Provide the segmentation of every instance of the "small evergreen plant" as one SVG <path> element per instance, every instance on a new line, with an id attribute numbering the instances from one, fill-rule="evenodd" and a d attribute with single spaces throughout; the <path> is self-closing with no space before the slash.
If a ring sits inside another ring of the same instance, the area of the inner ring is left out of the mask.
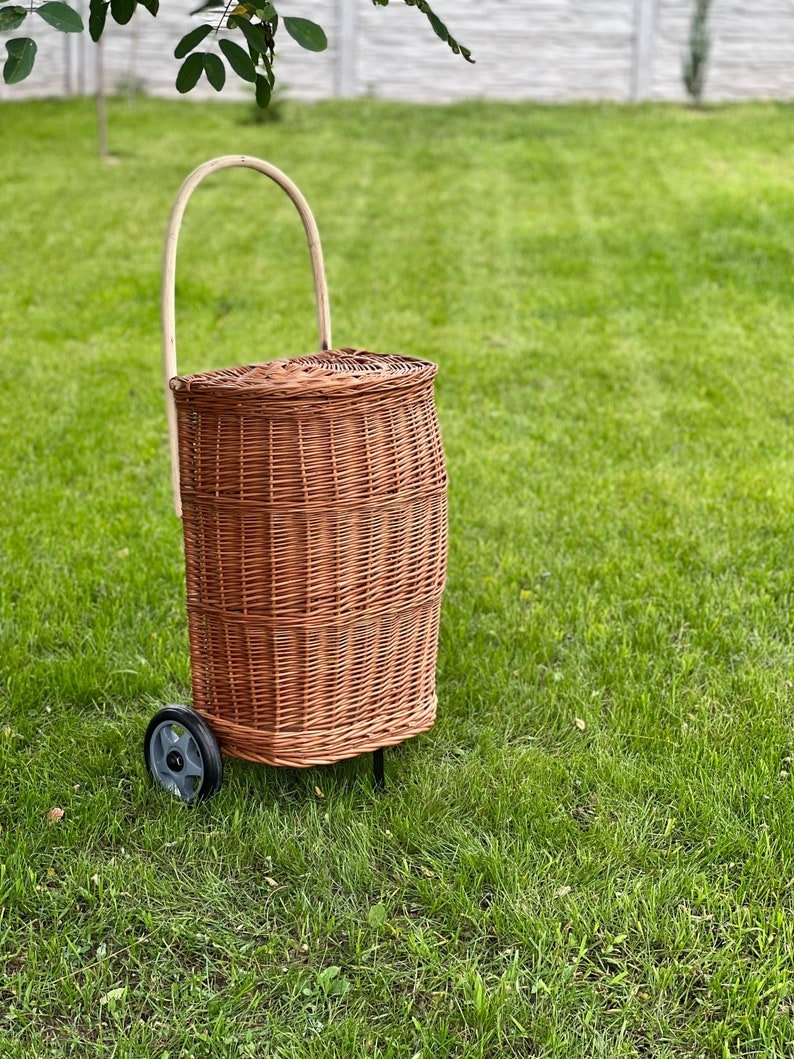
<path id="1" fill-rule="evenodd" d="M 701 105 L 704 90 L 707 64 L 711 47 L 711 39 L 708 27 L 708 17 L 712 0 L 695 0 L 688 43 L 688 51 L 683 66 L 683 81 L 688 94 L 696 106 Z"/>

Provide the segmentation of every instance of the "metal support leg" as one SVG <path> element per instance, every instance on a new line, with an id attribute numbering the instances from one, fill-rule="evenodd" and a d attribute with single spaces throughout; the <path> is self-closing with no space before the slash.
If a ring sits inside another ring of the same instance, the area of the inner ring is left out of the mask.
<path id="1" fill-rule="evenodd" d="M 373 752 L 374 785 L 376 789 L 381 790 L 385 789 L 384 760 L 384 752 L 382 747 Z"/>

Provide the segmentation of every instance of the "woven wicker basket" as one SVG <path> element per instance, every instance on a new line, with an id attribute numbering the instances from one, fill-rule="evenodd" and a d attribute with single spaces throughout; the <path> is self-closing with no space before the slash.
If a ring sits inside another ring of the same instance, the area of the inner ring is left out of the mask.
<path id="1" fill-rule="evenodd" d="M 300 192 L 279 170 L 259 160 L 235 155 L 202 165 L 185 182 L 174 207 L 166 247 L 163 292 L 164 357 L 176 506 L 183 519 L 194 708 L 208 721 L 220 745 L 229 754 L 262 763 L 302 767 L 331 762 L 395 744 L 432 727 L 436 712 L 435 671 L 440 607 L 445 578 L 447 535 L 446 473 L 433 396 L 434 365 L 423 360 L 350 349 L 330 349 L 330 323 L 321 251 L 314 220 Z M 254 168 L 277 182 L 296 204 L 306 231 L 314 270 L 321 352 L 295 358 L 180 377 L 177 373 L 174 328 L 174 282 L 178 231 L 189 195 L 207 174 L 233 165 Z"/>

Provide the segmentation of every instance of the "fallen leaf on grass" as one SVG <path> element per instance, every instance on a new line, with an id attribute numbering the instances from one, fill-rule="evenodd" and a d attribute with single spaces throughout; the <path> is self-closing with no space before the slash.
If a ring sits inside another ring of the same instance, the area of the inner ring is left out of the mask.
<path id="1" fill-rule="evenodd" d="M 574 717 L 574 724 L 578 730 L 583 731 L 586 729 L 586 722 L 582 719 L 578 717 Z"/>
<path id="2" fill-rule="evenodd" d="M 47 818 L 49 824 L 51 825 L 62 820 L 65 814 L 63 810 L 58 807 L 54 807 L 49 812 Z"/>
<path id="3" fill-rule="evenodd" d="M 559 888 L 555 891 L 554 896 L 556 898 L 561 898 L 566 896 L 572 892 L 572 887 L 567 885 Z"/>
<path id="4" fill-rule="evenodd" d="M 126 993 L 126 987 L 119 987 L 112 989 L 99 998 L 99 1003 L 102 1006 L 112 1003 L 123 998 Z"/>
<path id="5" fill-rule="evenodd" d="M 325 798 L 324 792 L 318 787 L 320 786 L 315 786 L 315 791 L 316 795 L 320 798 Z"/>

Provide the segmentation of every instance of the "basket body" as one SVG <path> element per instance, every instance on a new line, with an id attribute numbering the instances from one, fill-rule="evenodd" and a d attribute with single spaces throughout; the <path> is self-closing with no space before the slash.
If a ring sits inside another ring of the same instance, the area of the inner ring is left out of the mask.
<path id="1" fill-rule="evenodd" d="M 207 718 L 225 752 L 262 763 L 300 767 L 331 762 L 398 743 L 431 727 L 436 714 L 435 673 L 440 607 L 446 572 L 447 528 L 446 474 L 433 394 L 435 366 L 423 361 L 339 349 L 268 364 L 172 379 L 178 424 L 179 459 L 194 707 Z"/>

